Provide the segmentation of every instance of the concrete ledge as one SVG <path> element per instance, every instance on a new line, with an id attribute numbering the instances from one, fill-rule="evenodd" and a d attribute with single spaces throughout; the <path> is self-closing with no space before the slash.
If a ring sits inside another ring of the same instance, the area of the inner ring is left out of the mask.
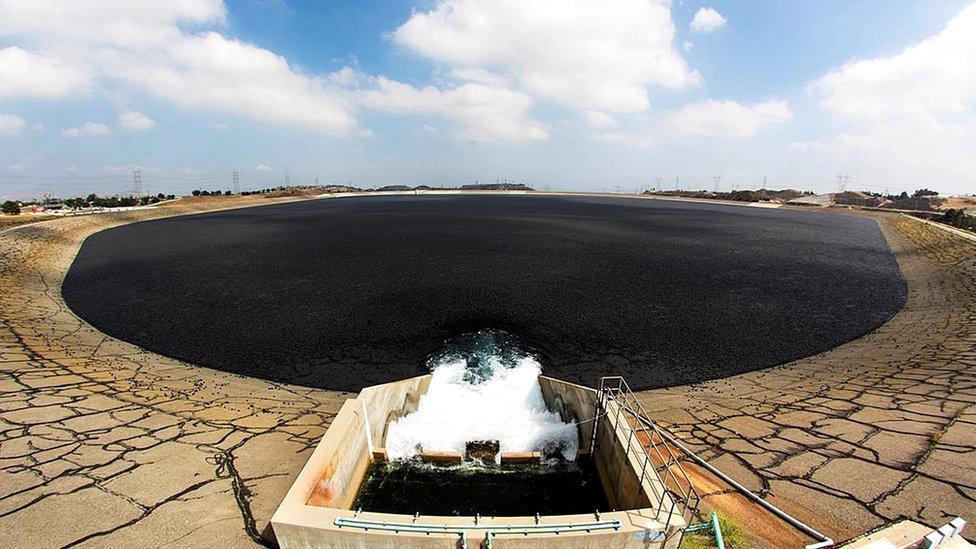
<path id="1" fill-rule="evenodd" d="M 913 216 L 908 214 L 902 213 L 901 215 L 914 221 L 932 226 L 966 240 L 976 243 L 976 234 L 971 233 L 945 224 L 932 221 Z"/>
<path id="2" fill-rule="evenodd" d="M 427 451 L 420 453 L 419 458 L 422 462 L 444 465 L 448 465 L 461 464 L 463 457 L 460 452 L 448 451 Z"/>
<path id="3" fill-rule="evenodd" d="M 541 462 L 542 457 L 540 452 L 502 452 L 500 459 L 502 464 L 528 464 Z"/>

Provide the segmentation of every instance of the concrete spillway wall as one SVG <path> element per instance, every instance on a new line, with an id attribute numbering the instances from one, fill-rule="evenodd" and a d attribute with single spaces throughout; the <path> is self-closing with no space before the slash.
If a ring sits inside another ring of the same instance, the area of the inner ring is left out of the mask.
<path id="1" fill-rule="evenodd" d="M 489 543 L 504 546 L 604 548 L 608 547 L 675 548 L 686 522 L 663 507 L 671 502 L 655 472 L 640 460 L 642 448 L 633 438 L 633 430 L 619 421 L 609 421 L 616 409 L 601 400 L 596 390 L 542 376 L 538 378 L 547 406 L 564 420 L 577 423 L 582 448 L 589 448 L 596 430 L 594 461 L 602 486 L 614 510 L 610 513 L 535 517 L 409 516 L 351 510 L 375 452 L 384 444 L 388 423 L 415 411 L 430 382 L 430 375 L 366 388 L 356 398 L 347 400 L 271 519 L 279 545 L 285 549 L 321 547 L 398 547 L 465 547 Z"/>

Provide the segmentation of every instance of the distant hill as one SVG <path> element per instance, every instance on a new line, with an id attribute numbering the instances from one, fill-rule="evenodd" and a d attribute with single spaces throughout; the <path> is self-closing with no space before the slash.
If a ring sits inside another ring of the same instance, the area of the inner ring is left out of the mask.
<path id="1" fill-rule="evenodd" d="M 534 189 L 521 183 L 517 184 L 507 183 L 486 183 L 484 184 L 470 184 L 461 186 L 461 190 L 504 190 L 527 191 L 533 191 Z"/>
<path id="2" fill-rule="evenodd" d="M 406 185 L 389 185 L 374 189 L 374 191 L 412 191 L 443 190 L 495 190 L 504 191 L 508 190 L 521 191 L 533 191 L 534 189 L 523 184 L 503 183 L 486 183 L 484 184 L 471 184 L 451 187 L 420 185 L 413 187 Z"/>
<path id="3" fill-rule="evenodd" d="M 672 196 L 690 198 L 698 198 L 747 202 L 771 202 L 784 203 L 797 198 L 811 195 L 812 193 L 789 189 L 781 190 L 760 189 L 756 190 L 737 190 L 726 192 L 716 192 L 704 190 L 692 191 L 671 190 L 665 191 L 645 191 L 644 194 L 666 196 Z"/>

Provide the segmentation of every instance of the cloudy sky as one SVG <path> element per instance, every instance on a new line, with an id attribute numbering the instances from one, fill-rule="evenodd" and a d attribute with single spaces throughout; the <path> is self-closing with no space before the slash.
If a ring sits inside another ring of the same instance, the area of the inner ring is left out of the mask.
<path id="1" fill-rule="evenodd" d="M 976 193 L 976 3 L 960 1 L 820 0 L 681 1 L 641 0 L 394 0 L 321 2 L 290 0 L 0 0 L 0 199 L 95 192 L 110 194 L 132 190 L 132 169 L 141 170 L 144 189 L 181 193 L 196 188 L 231 188 L 235 169 L 244 189 L 285 183 L 340 182 L 363 186 L 395 184 L 452 185 L 499 178 L 516 179 L 541 188 L 612 190 L 655 187 L 712 188 L 717 175 L 723 188 L 755 188 L 766 176 L 769 187 L 836 191 L 838 173 L 850 174 L 848 188 L 896 191 L 927 187 L 950 193 Z"/>

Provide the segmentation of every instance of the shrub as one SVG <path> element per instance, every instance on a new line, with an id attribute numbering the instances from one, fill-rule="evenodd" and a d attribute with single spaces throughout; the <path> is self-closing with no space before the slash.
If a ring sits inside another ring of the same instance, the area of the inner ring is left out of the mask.
<path id="1" fill-rule="evenodd" d="M 972 216 L 966 214 L 964 209 L 948 209 L 937 219 L 943 223 L 960 228 L 970 230 L 976 231 L 976 217 Z"/>
<path id="2" fill-rule="evenodd" d="M 16 215 L 21 213 L 21 208 L 18 202 L 11 201 L 7 200 L 0 206 L 0 210 L 3 214 L 12 215 Z"/>
<path id="3" fill-rule="evenodd" d="M 719 515 L 719 521 L 724 543 L 727 549 L 737 549 L 746 545 L 748 536 L 741 524 L 732 518 Z M 711 529 L 707 529 L 685 535 L 681 543 L 680 549 L 714 549 L 716 546 L 715 536 Z"/>

